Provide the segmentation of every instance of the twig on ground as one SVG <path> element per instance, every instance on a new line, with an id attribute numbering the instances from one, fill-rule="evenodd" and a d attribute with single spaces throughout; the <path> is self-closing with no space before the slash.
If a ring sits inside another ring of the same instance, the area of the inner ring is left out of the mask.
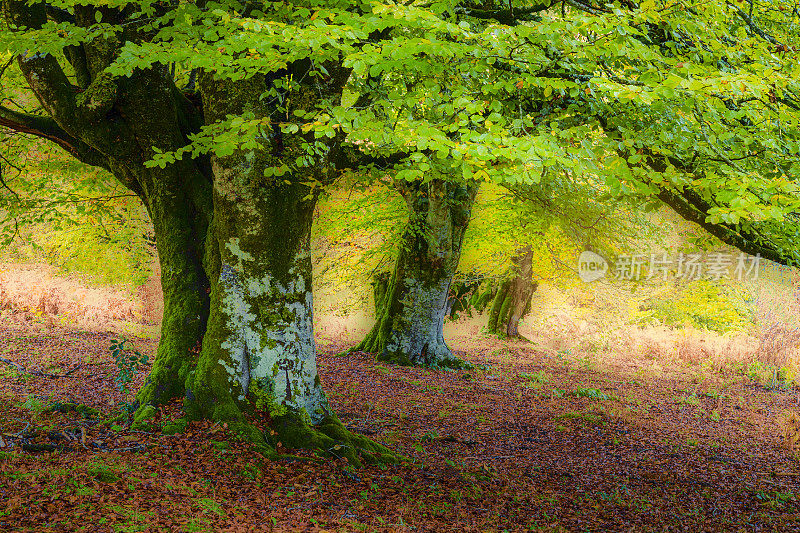
<path id="1" fill-rule="evenodd" d="M 23 372 L 26 372 L 26 369 L 21 365 L 13 361 L 0 357 L 0 362 L 7 364 L 14 367 Z"/>
<path id="2" fill-rule="evenodd" d="M 55 379 L 67 377 L 75 377 L 70 375 L 84 366 L 82 363 L 67 372 L 63 374 L 53 374 L 47 373 L 37 370 L 28 370 L 23 365 L 2 357 L 0 357 L 0 362 L 7 364 L 16 368 L 21 372 L 51 379 Z"/>

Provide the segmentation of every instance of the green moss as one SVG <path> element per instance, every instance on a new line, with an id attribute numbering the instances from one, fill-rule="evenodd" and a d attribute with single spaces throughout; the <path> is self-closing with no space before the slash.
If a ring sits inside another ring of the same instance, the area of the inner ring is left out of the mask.
<path id="1" fill-rule="evenodd" d="M 301 414 L 296 412 L 290 412 L 285 415 L 273 420 L 272 428 L 275 433 L 270 439 L 271 444 L 281 443 L 286 448 L 313 450 L 324 456 L 347 459 L 348 464 L 359 466 L 363 463 L 373 464 L 380 463 L 396 463 L 402 458 L 390 450 L 364 437 L 350 432 L 334 415 L 328 415 L 315 427 L 309 425 Z"/>
<path id="2" fill-rule="evenodd" d="M 386 362 L 394 364 L 401 366 L 414 366 L 407 354 L 401 353 L 393 353 L 385 351 L 379 353 L 377 357 L 378 361 Z"/>
<path id="3" fill-rule="evenodd" d="M 100 415 L 98 411 L 84 404 L 54 402 L 47 409 L 48 411 L 65 413 L 70 412 L 76 412 L 82 415 L 86 418 L 96 418 Z"/>
<path id="4" fill-rule="evenodd" d="M 132 427 L 136 428 L 140 428 L 144 426 L 145 422 L 154 418 L 157 412 L 155 407 L 151 405 L 145 405 L 135 413 L 133 422 Z"/>
<path id="5" fill-rule="evenodd" d="M 241 411 L 235 403 L 231 400 L 227 401 L 222 401 L 217 403 L 214 407 L 212 417 L 211 415 L 212 420 L 229 422 L 234 421 L 238 421 L 242 419 L 242 415 Z"/>
<path id="6" fill-rule="evenodd" d="M 504 322 L 504 317 L 508 312 L 510 305 L 509 289 L 512 281 L 506 280 L 501 285 L 495 294 L 492 306 L 490 311 L 487 331 L 492 334 L 498 334 Z"/>
<path id="7" fill-rule="evenodd" d="M 90 120 L 104 117 L 112 108 L 117 98 L 117 84 L 114 77 L 106 72 L 101 72 L 84 92 L 78 95 L 76 102 L 81 110 L 89 114 Z"/>
<path id="8" fill-rule="evenodd" d="M 188 420 L 186 418 L 182 418 L 174 421 L 163 424 L 162 433 L 166 435 L 172 435 L 184 432 L 188 424 Z"/>
<path id="9" fill-rule="evenodd" d="M 277 400 L 272 389 L 272 382 L 267 379 L 261 379 L 253 382 L 250 387 L 249 394 L 252 396 L 256 409 L 262 411 L 267 411 L 272 418 L 276 418 L 287 414 L 287 407 Z M 273 376 L 278 373 L 273 369 Z"/>
<path id="10" fill-rule="evenodd" d="M 98 481 L 105 483 L 112 483 L 119 480 L 118 472 L 108 465 L 102 464 L 97 464 L 87 468 L 87 473 Z"/>
<path id="11" fill-rule="evenodd" d="M 259 452 L 266 456 L 271 457 L 275 457 L 275 450 L 266 439 L 262 431 L 252 424 L 246 421 L 229 423 L 228 428 L 237 439 L 254 444 Z"/>

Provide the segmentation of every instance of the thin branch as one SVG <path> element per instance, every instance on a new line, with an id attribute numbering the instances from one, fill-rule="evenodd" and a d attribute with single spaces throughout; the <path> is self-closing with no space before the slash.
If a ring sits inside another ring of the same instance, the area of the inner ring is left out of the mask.
<path id="1" fill-rule="evenodd" d="M 5 72 L 10 66 L 13 63 L 14 59 L 13 57 L 7 61 L 5 65 L 4 64 L 2 68 L 0 68 L 0 77 L 1 79 Z"/>
<path id="2" fill-rule="evenodd" d="M 483 20 L 494 20 L 503 24 L 511 25 L 515 25 L 519 22 L 534 21 L 539 19 L 537 14 L 548 9 L 553 6 L 553 0 L 547 0 L 537 5 L 522 8 L 496 9 L 476 9 L 465 7 L 456 7 L 455 13 Z"/>
<path id="3" fill-rule="evenodd" d="M 763 30 L 753 21 L 752 17 L 745 13 L 738 7 L 728 2 L 728 7 L 732 8 L 739 16 L 750 28 L 753 32 L 772 44 L 778 45 L 778 41 L 774 37 Z"/>
<path id="4" fill-rule="evenodd" d="M 108 161 L 103 155 L 84 142 L 71 136 L 58 125 L 56 121 L 50 118 L 16 111 L 0 106 L 0 125 L 17 132 L 29 134 L 52 141 L 82 162 L 109 170 Z"/>
<path id="5" fill-rule="evenodd" d="M 7 364 L 16 368 L 21 372 L 51 379 L 56 379 L 68 377 L 78 377 L 71 375 L 84 366 L 80 364 L 63 374 L 53 374 L 35 370 L 29 370 L 20 364 L 0 356 L 0 362 Z"/>
<path id="6" fill-rule="evenodd" d="M 0 165 L 0 186 L 6 189 L 14 195 L 19 200 L 19 194 L 11 188 L 5 181 L 3 176 L 2 165 Z M 7 163 L 9 162 L 0 154 L 0 157 Z M 13 167 L 19 170 L 21 170 L 17 167 Z"/>
<path id="7" fill-rule="evenodd" d="M 566 3 L 575 8 L 581 11 L 591 14 L 595 15 L 599 15 L 603 13 L 608 13 L 608 10 L 594 6 L 591 6 L 582 2 L 578 0 L 565 0 Z"/>

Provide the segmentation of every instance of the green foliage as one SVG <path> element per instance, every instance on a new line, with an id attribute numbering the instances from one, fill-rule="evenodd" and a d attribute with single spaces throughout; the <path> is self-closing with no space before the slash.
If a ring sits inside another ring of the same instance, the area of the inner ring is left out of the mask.
<path id="1" fill-rule="evenodd" d="M 748 364 L 745 373 L 752 381 L 768 389 L 780 389 L 784 390 L 793 388 L 798 382 L 798 377 L 794 369 L 786 366 L 780 367 L 758 361 L 754 361 Z"/>
<path id="2" fill-rule="evenodd" d="M 613 399 L 611 396 L 599 390 L 591 388 L 587 388 L 577 387 L 573 393 L 577 397 L 582 397 L 605 401 Z"/>
<path id="3" fill-rule="evenodd" d="M 695 280 L 681 287 L 670 287 L 641 304 L 636 321 L 640 324 L 649 324 L 655 321 L 669 326 L 678 327 L 690 326 L 722 333 L 737 331 L 749 331 L 752 327 L 754 318 L 753 311 L 749 304 L 750 299 L 745 289 L 729 284 L 707 280 Z"/>
<path id="4" fill-rule="evenodd" d="M 251 110 L 203 127 L 189 136 L 186 146 L 165 151 L 155 146 L 149 166 L 163 168 L 177 160 L 209 153 L 221 156 L 259 147 L 278 132 L 298 148 L 263 169 L 265 179 L 301 176 L 314 188 L 320 181 L 310 169 L 334 144 L 350 158 L 339 166 L 365 181 L 429 179 L 433 175 L 547 189 L 547 181 L 564 175 L 576 180 L 592 180 L 616 197 L 645 199 L 664 191 L 679 194 L 690 184 L 690 207 L 702 211 L 701 221 L 741 230 L 787 260 L 794 255 L 794 215 L 799 205 L 797 184 L 791 177 L 798 164 L 797 67 L 783 42 L 793 42 L 798 22 L 781 1 L 768 2 L 750 18 L 734 5 L 718 1 L 701 10 L 663 0 L 616 5 L 546 2 L 518 10 L 457 2 L 378 4 L 343 2 L 272 3 L 269 10 L 254 9 L 229 0 L 215 1 L 213 10 L 188 2 L 164 5 L 141 1 L 120 2 L 63 0 L 57 4 L 68 11 L 81 4 L 89 16 L 49 23 L 26 31 L 4 31 L 0 37 L 2 56 L 42 54 L 57 57 L 67 76 L 78 78 L 77 69 L 63 58 L 65 47 L 96 41 L 107 44 L 113 52 L 105 69 L 72 103 L 83 112 L 94 102 L 105 112 L 112 106 L 116 85 L 137 72 L 173 64 L 177 83 L 183 84 L 193 70 L 213 71 L 218 78 L 239 82 L 260 74 L 277 75 L 262 100 L 276 102 L 274 117 L 256 116 Z M 31 100 L 17 68 L 11 68 L 3 96 Z M 344 80 L 335 91 L 315 90 L 333 79 Z M 299 76 L 292 70 L 300 64 L 311 66 Z M 123 14 L 112 8 L 127 5 Z"/>
<path id="5" fill-rule="evenodd" d="M 118 467 L 100 462 L 88 463 L 86 469 L 88 474 L 97 480 L 103 483 L 112 483 L 118 481 L 120 471 Z"/>
<path id="6" fill-rule="evenodd" d="M 755 491 L 755 498 L 762 502 L 767 507 L 773 509 L 781 509 L 786 505 L 797 500 L 797 498 L 793 492 L 782 492 L 777 490 L 771 491 L 760 490 Z"/>
<path id="7" fill-rule="evenodd" d="M 314 278 L 315 290 L 321 293 L 337 295 L 333 301 L 325 301 L 321 304 L 342 313 L 369 306 L 372 294 L 370 283 L 374 273 L 389 270 L 399 251 L 402 232 L 408 220 L 408 209 L 399 193 L 391 188 L 380 186 L 366 188 L 352 183 L 329 191 L 320 201 L 316 223 L 313 228 L 313 244 L 315 253 Z"/>
<path id="8" fill-rule="evenodd" d="M 225 513 L 220 503 L 211 498 L 201 498 L 197 500 L 197 505 L 201 508 L 204 513 L 211 513 L 221 517 L 225 515 Z"/>
<path id="9" fill-rule="evenodd" d="M 46 262 L 57 267 L 63 273 L 81 273 L 102 284 L 142 285 L 149 275 L 153 252 L 150 221 L 138 198 L 126 191 L 108 173 L 86 167 L 41 141 L 16 137 L 13 145 L 0 147 L 0 157 L 11 157 L 15 151 L 25 150 L 30 154 L 16 171 L 2 174 L 7 188 L 0 187 L 0 240 L 3 244 L 0 260 L 19 262 Z"/>
<path id="10" fill-rule="evenodd" d="M 520 373 L 519 377 L 529 383 L 543 384 L 548 383 L 550 379 L 544 370 L 540 370 L 534 373 Z"/>
<path id="11" fill-rule="evenodd" d="M 683 395 L 677 398 L 676 401 L 678 404 L 682 404 L 694 406 L 699 406 L 701 402 L 699 398 L 694 393 L 689 395 Z"/>
<path id="12" fill-rule="evenodd" d="M 32 412 L 36 415 L 40 414 L 46 410 L 47 406 L 46 402 L 39 398 L 33 395 L 28 395 L 25 401 L 20 404 L 21 408 L 28 410 Z"/>
<path id="13" fill-rule="evenodd" d="M 68 402 L 64 402 L 54 401 L 47 408 L 48 411 L 65 413 L 70 412 L 75 412 L 82 415 L 86 418 L 96 418 L 100 415 L 99 411 L 84 404 L 79 404 Z"/>
<path id="14" fill-rule="evenodd" d="M 115 381 L 120 391 L 124 393 L 128 393 L 128 386 L 133 380 L 136 373 L 140 371 L 144 365 L 148 365 L 148 356 L 138 351 L 135 347 L 131 347 L 132 342 L 124 337 L 112 340 L 109 349 L 114 360 L 118 371 Z"/>

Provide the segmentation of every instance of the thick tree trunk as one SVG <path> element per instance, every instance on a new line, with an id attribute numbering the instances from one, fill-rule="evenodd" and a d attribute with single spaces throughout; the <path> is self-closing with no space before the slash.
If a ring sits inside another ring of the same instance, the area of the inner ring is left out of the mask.
<path id="1" fill-rule="evenodd" d="M 165 65 L 155 65 L 117 78 L 108 69 L 126 42 L 137 42 L 146 34 L 128 10 L 78 5 L 67 15 L 78 27 L 89 28 L 102 16 L 104 22 L 124 28 L 63 49 L 75 78 L 71 78 L 55 54 L 30 49 L 17 58 L 20 70 L 49 118 L 0 108 L 0 125 L 53 140 L 83 162 L 107 169 L 142 199 L 153 220 L 161 265 L 165 307 L 161 342 L 148 383 L 139 393 L 135 423 L 143 423 L 155 413 L 154 405 L 185 394 L 184 406 L 188 415 L 230 422 L 233 428 L 272 451 L 260 430 L 250 421 L 261 413 L 273 444 L 320 449 L 352 460 L 393 460 L 395 456 L 384 448 L 347 431 L 330 410 L 317 373 L 313 332 L 309 238 L 315 196 L 306 183 L 329 184 L 337 174 L 336 165 L 349 165 L 359 151 L 341 149 L 346 132 L 323 137 L 312 132 L 284 136 L 277 124 L 285 116 L 312 111 L 324 103 L 339 100 L 352 71 L 332 60 L 323 65 L 302 57 L 267 76 L 259 75 L 233 80 L 209 71 L 199 77 L 202 101 L 185 97 Z M 202 126 L 251 113 L 265 124 L 256 142 L 251 139 L 228 156 L 175 161 L 164 168 L 150 168 L 148 163 L 156 153 L 172 152 L 186 146 Z M 44 29 L 48 23 L 48 6 L 16 0 L 0 0 L 0 16 L 13 28 Z M 299 168 L 278 178 L 266 178 L 266 167 Z"/>
<path id="2" fill-rule="evenodd" d="M 529 312 L 533 295 L 539 285 L 532 280 L 532 249 L 528 246 L 519 251 L 513 259 L 513 267 L 514 277 L 501 283 L 494 297 L 490 311 L 487 329 L 488 333 L 505 337 L 521 338 L 518 329 L 520 320 Z"/>
<path id="3" fill-rule="evenodd" d="M 324 176 L 294 176 L 265 178 L 263 169 L 281 163 L 271 146 L 236 150 L 231 156 L 211 158 L 214 177 L 214 212 L 210 236 L 209 255 L 218 258 L 208 270 L 211 287 L 210 315 L 198 363 L 187 381 L 185 408 L 189 416 L 224 421 L 245 437 L 267 447 L 280 443 L 291 448 L 307 448 L 330 452 L 338 442 L 347 445 L 335 448 L 353 462 L 391 458 L 388 450 L 347 431 L 332 413 L 318 375 L 313 325 L 312 274 L 310 235 L 316 197 L 305 183 Z M 274 109 L 265 108 L 260 96 L 269 89 L 269 80 L 257 76 L 246 81 L 222 82 L 203 75 L 201 82 L 208 122 L 249 111 L 268 117 Z M 267 437 L 249 421 L 255 415 L 272 429 Z M 284 157 L 295 161 L 300 142 L 284 146 Z M 321 163 L 316 169 L 327 168 Z"/>
<path id="4" fill-rule="evenodd" d="M 354 350 L 376 353 L 379 360 L 405 365 L 456 367 L 464 364 L 454 357 L 443 336 L 443 327 L 446 314 L 449 289 L 458 265 L 463 240 L 476 190 L 473 186 L 466 187 L 436 179 L 426 183 L 411 183 L 400 186 L 409 208 L 409 224 L 404 236 L 404 242 L 385 290 L 381 287 L 382 298 L 376 286 L 376 323 L 365 338 Z"/>
<path id="5" fill-rule="evenodd" d="M 493 302 L 498 290 L 498 288 L 494 282 L 492 281 L 484 284 L 475 291 L 470 299 L 469 306 L 474 309 L 479 313 L 483 313 L 488 305 Z"/>
<path id="6" fill-rule="evenodd" d="M 120 34 L 113 32 L 64 50 L 78 85 L 74 85 L 54 54 L 31 51 L 17 58 L 19 69 L 49 117 L 18 114 L 5 124 L 55 141 L 83 162 L 110 170 L 122 184 L 140 197 L 149 211 L 155 227 L 157 248 L 161 262 L 165 307 L 161 341 L 149 379 L 137 398 L 140 405 L 137 420 L 145 419 L 152 406 L 183 395 L 185 380 L 196 356 L 208 316 L 208 285 L 203 264 L 205 238 L 211 212 L 211 180 L 201 161 L 179 162 L 166 168 L 148 168 L 145 163 L 154 155 L 154 148 L 166 153 L 186 145 L 190 134 L 200 128 L 203 116 L 176 87 L 165 66 L 139 70 L 126 77 L 114 77 L 106 70 L 125 42 Z M 32 5 L 14 0 L 2 0 L 2 12 L 6 21 L 21 27 L 42 28 L 49 22 L 47 8 L 43 3 Z M 87 27 L 96 23 L 96 7 L 77 5 L 72 15 L 77 25 Z M 121 21 L 126 15 L 114 9 L 103 12 L 104 21 L 113 24 L 116 17 Z"/>
<path id="7" fill-rule="evenodd" d="M 164 403 L 172 399 L 184 396 L 186 380 L 197 359 L 208 320 L 210 301 L 210 284 L 205 270 L 206 250 L 206 237 L 211 209 L 210 187 L 197 186 L 197 191 L 204 191 L 196 199 L 183 194 L 152 196 L 147 203 L 149 212 L 153 221 L 161 270 L 161 281 L 164 303 L 164 309 L 159 346 L 148 380 L 137 395 L 137 402 L 142 407 Z M 204 180 L 203 176 L 186 168 L 182 173 L 183 182 L 193 179 Z M 182 170 L 180 164 L 170 168 L 171 173 L 163 172 L 162 183 Z"/>

